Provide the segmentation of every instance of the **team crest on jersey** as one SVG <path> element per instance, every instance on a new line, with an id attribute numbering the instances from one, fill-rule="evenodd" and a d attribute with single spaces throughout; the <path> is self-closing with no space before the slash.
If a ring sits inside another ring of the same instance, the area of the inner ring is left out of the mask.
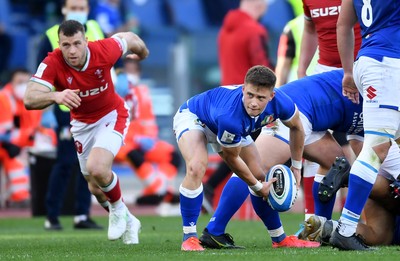
<path id="1" fill-rule="evenodd" d="M 229 131 L 224 131 L 224 132 L 221 138 L 221 141 L 225 143 L 232 143 L 234 139 L 235 135 L 231 133 L 227 132 Z"/>
<path id="2" fill-rule="evenodd" d="M 99 79 L 103 77 L 103 70 L 99 69 L 98 68 L 95 72 L 95 74 Z"/>
<path id="3" fill-rule="evenodd" d="M 71 86 L 73 78 L 74 77 L 68 77 L 67 80 L 67 81 Z"/>
<path id="4" fill-rule="evenodd" d="M 270 123 L 274 120 L 274 116 L 272 115 L 268 115 L 262 120 L 261 125 L 262 126 L 264 126 Z"/>

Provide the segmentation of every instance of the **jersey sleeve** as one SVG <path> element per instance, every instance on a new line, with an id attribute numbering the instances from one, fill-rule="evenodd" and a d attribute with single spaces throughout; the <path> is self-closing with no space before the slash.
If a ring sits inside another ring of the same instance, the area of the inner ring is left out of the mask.
<path id="1" fill-rule="evenodd" d="M 305 3 L 305 0 L 302 1 L 303 3 L 304 16 L 306 20 L 311 20 L 311 13 L 309 8 L 308 7 L 307 3 Z"/>
<path id="2" fill-rule="evenodd" d="M 39 65 L 36 72 L 31 78 L 30 80 L 43 85 L 47 87 L 51 90 L 53 89 L 53 86 L 56 78 L 57 70 L 56 71 L 57 66 L 53 59 L 51 57 L 47 56 Z"/>
<path id="3" fill-rule="evenodd" d="M 126 42 L 122 41 L 119 37 L 112 37 L 110 38 L 109 38 L 98 41 L 101 44 L 102 48 L 103 54 L 108 62 L 109 62 L 111 66 L 113 66 L 123 54 L 126 50 Z"/>
<path id="4" fill-rule="evenodd" d="M 277 109 L 278 115 L 277 115 L 280 120 L 284 122 L 286 121 L 290 121 L 293 117 L 295 114 L 297 110 L 297 106 L 296 105 L 290 97 L 278 89 L 275 89 L 276 93 L 274 99 L 275 100 Z"/>

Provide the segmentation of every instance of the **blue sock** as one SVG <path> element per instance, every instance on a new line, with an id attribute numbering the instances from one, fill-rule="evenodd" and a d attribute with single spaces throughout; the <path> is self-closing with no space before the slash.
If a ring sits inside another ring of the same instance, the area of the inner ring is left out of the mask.
<path id="1" fill-rule="evenodd" d="M 184 231 L 183 240 L 193 236 L 197 237 L 196 226 L 198 218 L 200 214 L 203 198 L 203 192 L 202 186 L 198 189 L 193 191 L 188 189 L 180 188 L 180 206 L 182 219 L 183 229 Z M 188 191 L 191 195 L 185 195 Z M 195 197 L 189 197 L 194 196 Z"/>
<path id="2" fill-rule="evenodd" d="M 243 180 L 236 176 L 234 176 L 229 179 L 224 188 L 222 192 L 218 206 L 213 216 L 207 226 L 207 230 L 213 235 L 219 235 L 224 234 L 227 225 L 229 221 L 241 206 L 246 199 L 249 194 L 248 186 Z"/>
<path id="3" fill-rule="evenodd" d="M 360 215 L 365 204 L 372 189 L 373 185 L 365 180 L 364 180 L 357 176 L 350 173 L 349 180 L 349 186 L 347 198 L 344 208 L 351 211 L 356 214 Z"/>
<path id="4" fill-rule="evenodd" d="M 320 201 L 318 195 L 318 188 L 320 183 L 315 181 L 314 180 L 312 192 L 313 193 L 315 209 L 315 215 L 326 217 L 328 220 L 332 219 L 332 215 L 336 197 L 336 193 L 331 199 L 331 200 L 325 203 Z"/>
<path id="5" fill-rule="evenodd" d="M 278 212 L 272 209 L 269 205 L 267 201 L 264 201 L 262 197 L 258 197 L 251 194 L 250 194 L 253 207 L 258 216 L 260 217 L 264 224 L 267 228 L 270 234 L 273 242 L 280 242 L 286 237 L 285 233 L 279 235 L 273 236 L 275 235 L 271 235 L 271 230 L 276 230 L 282 227 L 281 221 Z"/>

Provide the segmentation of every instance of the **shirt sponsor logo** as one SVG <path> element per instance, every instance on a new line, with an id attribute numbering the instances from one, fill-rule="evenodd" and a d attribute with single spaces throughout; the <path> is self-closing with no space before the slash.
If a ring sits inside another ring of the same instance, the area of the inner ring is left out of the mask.
<path id="1" fill-rule="evenodd" d="M 329 7 L 313 9 L 310 10 L 311 16 L 313 18 L 331 16 L 338 16 L 340 12 L 340 6 L 331 6 L 333 7 Z"/>
<path id="2" fill-rule="evenodd" d="M 91 90 L 81 91 L 79 92 L 79 96 L 82 97 L 94 96 L 100 94 L 100 93 L 105 91 L 108 87 L 108 83 L 104 86 L 102 86 L 97 88 L 89 89 Z"/>
<path id="3" fill-rule="evenodd" d="M 43 63 L 39 63 L 41 64 L 39 65 L 37 70 L 35 74 L 35 77 L 41 78 L 43 75 L 44 71 L 47 67 L 47 64 Z"/>

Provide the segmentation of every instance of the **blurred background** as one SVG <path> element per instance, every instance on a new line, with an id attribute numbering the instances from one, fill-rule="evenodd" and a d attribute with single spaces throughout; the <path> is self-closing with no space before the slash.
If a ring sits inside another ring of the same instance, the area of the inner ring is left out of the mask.
<path id="1" fill-rule="evenodd" d="M 94 0 L 90 0 L 90 10 L 89 19 L 96 19 L 96 13 L 99 9 L 99 5 L 106 3 L 118 6 L 119 15 L 112 24 L 113 28 L 104 30 L 106 34 L 116 32 L 120 28 L 126 28 L 140 35 L 146 43 L 151 53 L 148 59 L 142 62 L 142 76 L 151 87 L 155 113 L 160 121 L 160 136 L 171 141 L 172 137 L 171 124 L 171 116 L 177 107 L 189 97 L 204 90 L 218 86 L 220 81 L 220 76 L 217 53 L 217 34 L 226 13 L 230 10 L 239 7 L 239 0 Z M 61 12 L 62 0 L 0 0 L 0 87 L 7 82 L 8 73 L 15 68 L 25 67 L 33 73 L 37 66 L 36 62 L 37 46 L 45 31 L 54 24 L 61 22 L 63 18 Z M 272 63 L 276 63 L 276 54 L 279 37 L 285 24 L 295 16 L 290 1 L 284 0 L 268 0 L 268 10 L 261 19 L 261 23 L 267 28 L 269 35 L 269 53 Z"/>

